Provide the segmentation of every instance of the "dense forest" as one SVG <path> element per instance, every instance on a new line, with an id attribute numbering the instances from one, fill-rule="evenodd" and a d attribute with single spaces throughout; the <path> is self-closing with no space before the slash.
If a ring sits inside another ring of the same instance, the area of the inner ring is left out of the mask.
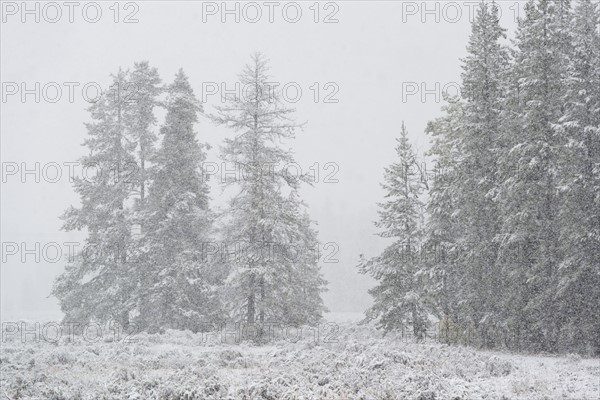
<path id="1" fill-rule="evenodd" d="M 448 99 L 442 116 L 430 122 L 426 130 L 433 142 L 428 154 L 416 155 L 403 124 L 397 144 L 397 161 L 385 170 L 385 202 L 380 204 L 379 235 L 393 241 L 379 256 L 360 259 L 359 271 L 372 275 L 379 283 L 371 290 L 375 303 L 367 313 L 367 320 L 376 320 L 384 331 L 407 331 L 421 339 L 431 330 L 444 342 L 529 351 L 572 351 L 600 355 L 600 154 L 600 9 L 593 1 L 539 0 L 526 3 L 524 17 L 519 20 L 515 38 L 509 43 L 499 21 L 499 10 L 495 3 L 482 4 L 472 26 L 466 57 L 462 61 L 462 94 Z M 434 159 L 434 167 L 426 167 L 425 157 Z"/>

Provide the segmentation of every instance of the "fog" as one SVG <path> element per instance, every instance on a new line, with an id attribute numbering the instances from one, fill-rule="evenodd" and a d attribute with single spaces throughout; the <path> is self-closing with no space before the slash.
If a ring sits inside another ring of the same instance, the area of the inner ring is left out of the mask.
<path id="1" fill-rule="evenodd" d="M 201 2 L 177 2 L 176 8 L 166 2 L 137 3 L 138 9 L 121 9 L 117 24 L 109 3 L 101 3 L 102 16 L 96 24 L 86 21 L 77 8 L 70 23 L 66 7 L 57 23 L 47 21 L 56 15 L 50 10 L 35 23 L 35 16 L 3 8 L 1 51 L 2 90 L 1 131 L 2 182 L 1 203 L 2 218 L 1 319 L 58 319 L 62 315 L 55 298 L 49 297 L 53 280 L 64 269 L 65 259 L 55 256 L 56 247 L 66 252 L 69 242 L 83 242 L 84 232 L 63 232 L 59 215 L 78 200 L 70 184 L 68 166 L 84 154 L 85 123 L 90 121 L 84 87 L 87 83 L 110 84 L 109 74 L 145 59 L 158 69 L 165 84 L 171 82 L 178 69 L 183 67 L 199 98 L 205 100 L 205 113 L 220 103 L 220 93 L 206 92 L 222 86 L 231 89 L 251 53 L 259 50 L 269 58 L 274 82 L 289 84 L 297 121 L 307 121 L 304 130 L 290 145 L 303 172 L 316 168 L 320 173 L 318 181 L 300 191 L 318 228 L 321 242 L 335 244 L 323 250 L 332 262 L 322 263 L 322 270 L 329 284 L 324 303 L 333 312 L 363 312 L 372 302 L 367 291 L 374 282 L 357 272 L 358 254 L 376 255 L 387 243 L 376 235 L 377 203 L 385 194 L 380 187 L 384 167 L 395 161 L 395 140 L 404 119 L 413 142 L 422 154 L 430 145 L 424 131 L 427 121 L 440 114 L 442 88 L 454 94 L 461 70 L 458 55 L 463 55 L 469 32 L 469 16 L 477 2 L 454 2 L 456 10 L 434 3 L 429 14 L 420 9 L 422 2 L 342 2 L 328 8 L 321 2 L 317 24 L 312 3 L 298 3 L 302 13 L 298 23 L 287 22 L 278 7 L 273 12 L 273 22 L 269 22 L 267 7 L 259 3 L 263 16 L 253 24 L 254 12 L 248 8 L 237 23 L 234 15 L 221 15 L 221 3 Z M 219 145 L 230 133 L 202 118 L 197 127 L 199 141 L 210 143 L 209 160 L 218 163 Z M 213 207 L 223 206 L 226 200 L 217 178 L 211 181 Z M 512 31 L 516 3 L 502 3 L 504 26 Z M 123 23 L 123 19 L 133 11 L 138 23 Z M 57 86 L 63 89 L 59 99 L 54 91 Z M 302 91 L 296 102 L 295 87 Z M 23 96 L 23 87 L 32 91 Z M 69 99 L 69 85 L 74 88 Z"/>

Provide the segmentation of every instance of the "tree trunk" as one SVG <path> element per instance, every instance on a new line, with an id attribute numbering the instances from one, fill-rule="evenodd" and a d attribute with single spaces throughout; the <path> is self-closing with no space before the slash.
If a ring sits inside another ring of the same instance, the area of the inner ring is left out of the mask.
<path id="1" fill-rule="evenodd" d="M 413 302 L 412 307 L 413 330 L 414 335 L 417 340 L 421 340 L 422 338 L 421 333 L 422 335 L 421 324 L 418 314 L 417 307 L 415 303 L 414 304 Z"/>
<path id="2" fill-rule="evenodd" d="M 261 300 L 259 315 L 259 321 L 261 324 L 264 323 L 264 310 L 265 296 L 265 292 L 264 277 L 261 277 L 260 280 L 259 284 L 260 294 L 260 302 Z"/>
<path id="3" fill-rule="evenodd" d="M 248 295 L 247 302 L 247 323 L 249 324 L 253 324 L 255 320 L 255 301 L 254 284 L 255 278 L 254 280 L 254 275 L 251 275 L 250 280 L 250 294 Z"/>

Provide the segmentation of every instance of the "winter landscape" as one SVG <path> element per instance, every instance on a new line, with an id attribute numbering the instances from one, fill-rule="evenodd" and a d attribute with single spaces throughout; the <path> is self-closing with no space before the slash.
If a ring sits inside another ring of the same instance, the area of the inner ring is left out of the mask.
<path id="1" fill-rule="evenodd" d="M 17 340 L 6 343 L 2 358 L 2 367 L 4 394 L 7 398 L 41 399 L 409 399 L 596 399 L 599 391 L 598 375 L 600 366 L 597 359 L 586 359 L 574 354 L 565 357 L 524 355 L 492 351 L 481 351 L 466 347 L 443 345 L 431 339 L 420 344 L 394 333 L 384 339 L 376 329 L 347 322 L 339 322 L 339 331 L 333 334 L 328 329 L 325 337 L 315 338 L 314 331 L 277 338 L 268 344 L 259 346 L 248 343 L 236 343 L 233 333 L 226 334 L 227 344 L 220 334 L 203 336 L 186 331 L 169 331 L 164 334 L 140 334 L 133 337 L 134 343 L 116 343 L 101 339 L 94 343 L 87 343 L 78 336 L 72 342 L 22 344 Z"/>
<path id="2" fill-rule="evenodd" d="M 401 2 L 377 5 L 360 2 L 274 2 L 94 3 L 2 2 L 2 290 L 0 396 L 7 399 L 234 399 L 396 399 L 433 400 L 600 399 L 600 4 L 591 0 L 531 0 L 522 2 Z M 42 69 L 15 38 L 25 35 L 40 37 L 31 46 L 49 66 Z M 93 54 L 101 49 L 106 59 L 91 65 L 72 49 Z M 422 73 L 451 76 L 431 86 L 415 77 Z M 316 50 L 306 35 L 329 42 L 330 50 Z M 439 34 L 459 43 L 440 51 Z M 105 39 L 128 38 L 110 52 Z M 381 24 L 366 25 L 363 14 L 380 16 Z M 85 81 L 86 70 L 105 74 L 97 81 Z M 421 40 L 395 37 L 395 33 L 421 35 Z M 219 78 L 199 81 L 199 70 Z M 172 27 L 173 32 L 161 36 L 156 26 Z M 201 55 L 189 50 L 191 43 L 209 54 Z M 74 22 L 80 5 L 82 23 Z"/>

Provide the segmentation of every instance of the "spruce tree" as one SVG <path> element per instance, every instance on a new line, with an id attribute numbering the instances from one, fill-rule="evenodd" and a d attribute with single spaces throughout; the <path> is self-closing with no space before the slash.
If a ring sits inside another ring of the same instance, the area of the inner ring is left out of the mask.
<path id="1" fill-rule="evenodd" d="M 464 104 L 457 98 L 445 97 L 447 104 L 443 109 L 445 115 L 427 124 L 426 133 L 432 137 L 433 141 L 427 156 L 434 158 L 434 167 L 428 170 L 427 177 L 429 184 L 428 202 L 426 206 L 427 216 L 424 244 L 421 258 L 427 273 L 426 285 L 433 314 L 439 319 L 437 329 L 441 339 L 447 342 L 456 339 L 456 329 L 464 329 L 465 322 L 462 314 L 463 300 L 466 296 L 466 270 L 458 257 L 465 248 L 461 239 L 464 235 L 464 226 L 459 223 L 458 218 L 460 206 L 457 190 L 457 180 L 462 179 L 461 166 L 463 154 L 459 145 L 463 130 L 464 112 Z"/>
<path id="2" fill-rule="evenodd" d="M 508 316 L 507 325 L 517 336 L 517 345 L 542 350 L 552 349 L 556 344 L 560 321 L 555 320 L 556 304 L 552 299 L 556 285 L 557 271 L 560 252 L 557 224 L 559 201 L 557 190 L 558 165 L 564 145 L 563 138 L 555 128 L 561 118 L 564 105 L 560 94 L 566 91 L 566 75 L 569 50 L 569 2 L 565 0 L 540 0 L 537 4 L 530 0 L 525 7 L 526 14 L 524 19 L 519 21 L 516 38 L 515 64 L 511 70 L 518 85 L 517 90 L 513 90 L 513 96 L 518 96 L 515 120 L 506 136 L 508 146 L 499 157 L 500 169 L 503 175 L 498 200 L 503 223 L 500 234 L 501 242 L 499 264 L 504 271 L 511 289 L 506 295 L 505 305 Z"/>
<path id="3" fill-rule="evenodd" d="M 565 136 L 565 148 L 560 161 L 561 166 L 558 183 L 562 197 L 558 221 L 561 248 L 563 257 L 558 268 L 558 282 L 553 299 L 559 306 L 557 317 L 562 324 L 561 349 L 572 349 L 596 355 L 600 353 L 600 315 L 598 306 L 600 299 L 600 180 L 600 7 L 589 0 L 581 0 L 575 10 L 572 26 L 573 42 L 573 55 L 570 59 L 568 67 L 569 78 L 565 95 L 565 109 L 558 128 L 561 135 Z"/>
<path id="4" fill-rule="evenodd" d="M 499 23 L 499 9 L 495 3 L 489 4 L 482 2 L 472 27 L 472 31 L 467 49 L 468 55 L 463 61 L 462 86 L 464 108 L 462 133 L 458 144 L 461 154 L 458 178 L 454 180 L 458 211 L 456 216 L 463 228 L 464 236 L 460 238 L 464 247 L 458 257 L 464 271 L 463 290 L 465 294 L 461 311 L 486 345 L 493 345 L 493 338 L 486 338 L 487 333 L 497 329 L 501 322 L 498 298 L 502 297 L 502 278 L 496 266 L 497 250 L 496 237 L 498 232 L 499 218 L 495 199 L 497 191 L 497 162 L 501 147 L 501 132 L 504 95 L 509 56 L 507 50 L 501 42 L 505 34 Z"/>
<path id="5" fill-rule="evenodd" d="M 131 96 L 129 102 L 131 106 L 131 118 L 129 119 L 130 125 L 128 129 L 130 139 L 136 143 L 136 158 L 138 163 L 136 175 L 139 193 L 136 210 L 138 214 L 143 207 L 147 193 L 149 162 L 154 155 L 157 137 L 154 131 L 154 127 L 157 123 L 155 109 L 161 105 L 159 97 L 163 91 L 161 79 L 156 68 L 150 66 L 148 61 L 135 62 L 131 75 L 129 84 Z M 142 221 L 138 221 L 141 230 Z"/>
<path id="6" fill-rule="evenodd" d="M 421 220 L 423 183 L 415 153 L 409 141 L 408 134 L 403 122 L 401 129 L 400 137 L 397 141 L 397 162 L 385 169 L 385 182 L 382 186 L 386 192 L 386 202 L 380 203 L 379 220 L 375 225 L 382 230 L 378 236 L 394 239 L 393 243 L 386 248 L 381 255 L 367 260 L 363 258 L 359 266 L 360 272 L 372 275 L 379 283 L 368 292 L 374 297 L 375 304 L 367 311 L 367 319 L 376 319 L 379 327 L 386 331 L 401 330 L 408 326 L 412 327 L 414 336 L 419 339 L 423 338 L 427 324 L 427 311 L 420 280 L 421 265 L 420 252 L 423 238 Z"/>
<path id="7" fill-rule="evenodd" d="M 203 145 L 198 142 L 194 126 L 198 121 L 198 113 L 202 111 L 185 74 L 181 69 L 167 89 L 165 121 L 160 130 L 162 145 L 153 156 L 151 174 L 152 182 L 143 214 L 144 230 L 141 241 L 143 248 L 141 258 L 143 262 L 138 293 L 142 307 L 139 319 L 140 325 L 147 329 L 170 328 L 200 330 L 205 325 L 213 322 L 220 312 L 214 288 L 215 281 L 204 250 L 210 241 L 211 226 L 213 217 L 209 209 L 208 186 L 202 175 L 201 166 L 206 157 Z"/>
<path id="8" fill-rule="evenodd" d="M 136 194 L 132 208 L 134 221 L 133 232 L 136 255 L 141 255 L 143 245 L 142 241 L 144 230 L 146 212 L 145 208 L 151 169 L 150 163 L 155 154 L 157 137 L 154 131 L 157 120 L 155 114 L 155 109 L 161 106 L 160 96 L 164 90 L 161 79 L 156 68 L 150 66 L 148 61 L 135 62 L 130 79 L 129 87 L 130 97 L 129 101 L 130 107 L 130 114 L 128 130 L 128 139 L 135 144 L 136 156 L 135 184 Z M 136 263 L 134 274 L 138 281 L 137 294 L 145 289 L 143 279 L 147 272 L 147 265 L 141 261 Z M 143 296 L 138 296 L 136 311 L 138 315 L 146 314 L 149 305 Z M 139 316 L 136 320 L 140 322 Z"/>
<path id="9" fill-rule="evenodd" d="M 72 265 L 67 266 L 65 272 L 57 278 L 52 292 L 59 300 L 67 322 L 86 322 L 92 319 L 100 321 L 114 320 L 125 327 L 129 324 L 129 313 L 135 307 L 130 296 L 136 282 L 131 279 L 136 257 L 129 258 L 133 243 L 131 232 L 133 218 L 127 203 L 135 188 L 135 183 L 129 175 L 136 164 L 133 145 L 127 139 L 127 129 L 131 106 L 127 98 L 128 72 L 120 70 L 113 78 L 113 85 L 102 97 L 89 108 L 93 122 L 86 124 L 88 137 L 84 142 L 90 153 L 80 159 L 80 163 L 89 174 L 74 179 L 74 186 L 81 199 L 81 207 L 70 207 L 62 217 L 64 221 L 63 229 L 68 231 L 86 229 L 87 235 L 84 248 Z"/>

